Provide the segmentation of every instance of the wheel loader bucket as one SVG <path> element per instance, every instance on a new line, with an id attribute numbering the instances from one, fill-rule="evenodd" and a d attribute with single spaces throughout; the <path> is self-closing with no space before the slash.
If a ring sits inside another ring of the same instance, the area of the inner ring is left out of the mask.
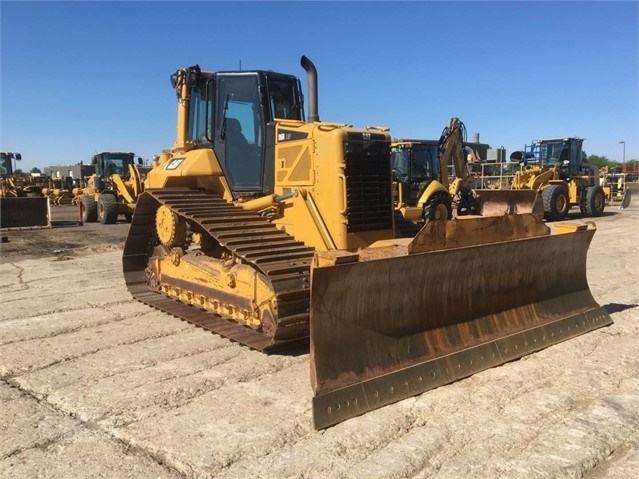
<path id="1" fill-rule="evenodd" d="M 509 215 L 502 218 L 480 218 L 428 223 L 413 241 L 426 245 L 428 238 L 447 249 L 411 248 L 422 252 L 411 254 L 405 244 L 371 249 L 355 254 L 316 253 L 311 282 L 311 380 L 314 390 L 313 406 L 314 426 L 320 429 L 512 360 L 611 323 L 610 315 L 595 302 L 587 284 L 586 273 L 587 250 L 595 231 L 594 225 L 563 225 L 555 235 L 534 215 Z M 462 247 L 457 239 L 481 230 L 502 233 L 511 230 L 508 240 L 473 245 L 470 240 Z"/>
<path id="2" fill-rule="evenodd" d="M 50 202 L 49 197 L 7 197 L 0 199 L 0 229 L 7 230 L 49 228 L 51 227 L 50 217 L 51 219 Z"/>
<path id="3" fill-rule="evenodd" d="M 482 216 L 500 216 L 506 214 L 524 214 L 528 213 L 537 214 L 542 219 L 544 212 L 543 200 L 536 190 L 508 190 L 488 189 L 474 190 L 479 206 L 479 214 Z"/>

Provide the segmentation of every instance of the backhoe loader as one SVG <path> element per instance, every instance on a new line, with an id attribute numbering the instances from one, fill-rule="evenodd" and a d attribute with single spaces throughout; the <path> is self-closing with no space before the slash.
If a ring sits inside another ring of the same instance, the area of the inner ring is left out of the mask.
<path id="1" fill-rule="evenodd" d="M 47 228 L 51 228 L 51 213 L 49 200 L 42 192 L 42 185 L 38 184 L 32 176 L 21 176 L 15 175 L 12 160 L 21 161 L 21 153 L 3 152 L 0 155 L 0 230 Z"/>
<path id="2" fill-rule="evenodd" d="M 474 215 L 479 214 L 481 205 L 494 205 L 499 202 L 509 201 L 518 207 L 518 213 L 532 212 L 535 205 L 536 195 L 525 192 L 482 190 L 475 189 L 475 178 L 469 173 L 467 156 L 464 146 L 466 139 L 466 129 L 464 124 L 454 116 L 443 130 L 438 142 L 427 140 L 411 140 L 395 139 L 391 145 L 391 159 L 393 178 L 393 194 L 395 209 L 403 219 L 422 224 L 429 221 L 446 219 L 451 220 L 453 216 Z M 449 167 L 452 163 L 455 178 L 449 182 Z M 484 210 L 480 212 L 484 216 L 490 215 L 489 211 Z M 502 212 L 498 207 L 497 212 Z"/>
<path id="3" fill-rule="evenodd" d="M 490 216 L 472 215 L 428 221 L 414 238 L 397 238 L 394 221 L 389 130 L 378 126 L 361 128 L 319 120 L 317 70 L 305 55 L 300 59 L 308 79 L 308 115 L 306 119 L 300 81 L 296 76 L 264 70 L 207 72 L 196 66 L 180 69 L 170 78 L 177 97 L 177 138 L 170 152 L 161 155 L 147 177 L 144 192 L 140 194 L 123 251 L 123 274 L 128 289 L 137 300 L 256 350 L 271 352 L 309 342 L 314 427 L 320 429 L 611 323 L 610 315 L 594 301 L 586 281 L 586 252 L 595 231 L 594 225 L 565 226 L 553 235 L 528 197 L 524 208 L 518 208 L 516 195 L 492 204 L 478 195 L 476 213 L 491 211 Z"/>
<path id="4" fill-rule="evenodd" d="M 131 220 L 138 196 L 143 189 L 143 185 L 140 172 L 135 162 L 135 153 L 115 152 L 102 152 L 92 156 L 92 163 L 95 168 L 95 172 L 88 180 L 86 186 L 74 189 L 74 204 L 80 204 L 83 222 L 94 222 L 98 221 L 103 224 L 116 224 L 119 215 L 123 215 L 128 223 Z M 138 164 L 142 165 L 142 159 L 138 157 Z"/>

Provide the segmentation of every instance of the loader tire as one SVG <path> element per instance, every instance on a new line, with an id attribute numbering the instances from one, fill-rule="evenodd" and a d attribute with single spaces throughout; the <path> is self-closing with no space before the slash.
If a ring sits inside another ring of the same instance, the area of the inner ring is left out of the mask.
<path id="1" fill-rule="evenodd" d="M 98 218 L 98 213 L 97 204 L 95 200 L 92 196 L 88 195 L 81 195 L 81 201 L 82 219 L 84 223 L 96 222 Z"/>
<path id="2" fill-rule="evenodd" d="M 98 213 L 98 220 L 103 224 L 114 224 L 117 222 L 118 214 L 119 207 L 117 199 L 113 195 L 109 194 L 102 194 L 99 198 L 97 207 Z"/>
<path id="3" fill-rule="evenodd" d="M 598 217 L 602 215 L 605 207 L 605 197 L 604 192 L 601 186 L 596 185 L 586 189 L 586 193 L 585 204 L 583 205 L 582 212 L 585 216 L 592 217 Z"/>
<path id="4" fill-rule="evenodd" d="M 541 194 L 544 206 L 544 218 L 549 221 L 556 221 L 564 219 L 566 216 L 570 207 L 567 187 L 563 185 L 551 185 L 543 190 Z"/>
<path id="5" fill-rule="evenodd" d="M 424 223 L 428 223 L 430 221 L 448 220 L 452 219 L 452 200 L 446 195 L 439 194 L 432 197 L 424 206 L 422 216 Z"/>

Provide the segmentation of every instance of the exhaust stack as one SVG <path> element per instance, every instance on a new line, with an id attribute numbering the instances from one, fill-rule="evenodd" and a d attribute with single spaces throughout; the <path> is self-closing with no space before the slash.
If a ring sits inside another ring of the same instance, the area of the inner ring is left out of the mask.
<path id="1" fill-rule="evenodd" d="M 318 92 L 317 71 L 312 61 L 303 55 L 301 58 L 301 65 L 307 73 L 309 103 L 309 108 L 308 123 L 319 121 L 318 108 Z"/>

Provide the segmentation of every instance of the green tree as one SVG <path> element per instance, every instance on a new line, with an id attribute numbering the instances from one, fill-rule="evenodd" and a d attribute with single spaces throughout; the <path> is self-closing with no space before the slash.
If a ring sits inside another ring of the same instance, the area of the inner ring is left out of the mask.
<path id="1" fill-rule="evenodd" d="M 30 173 L 42 173 L 40 169 L 37 167 L 33 167 L 30 171 Z"/>
<path id="2" fill-rule="evenodd" d="M 605 156 L 593 155 L 585 155 L 586 157 L 586 161 L 591 164 L 600 168 L 605 166 L 609 166 L 612 162 Z"/>
<path id="3" fill-rule="evenodd" d="M 23 175 L 23 171 L 19 168 L 14 170 L 14 174 L 15 176 L 19 176 Z"/>

